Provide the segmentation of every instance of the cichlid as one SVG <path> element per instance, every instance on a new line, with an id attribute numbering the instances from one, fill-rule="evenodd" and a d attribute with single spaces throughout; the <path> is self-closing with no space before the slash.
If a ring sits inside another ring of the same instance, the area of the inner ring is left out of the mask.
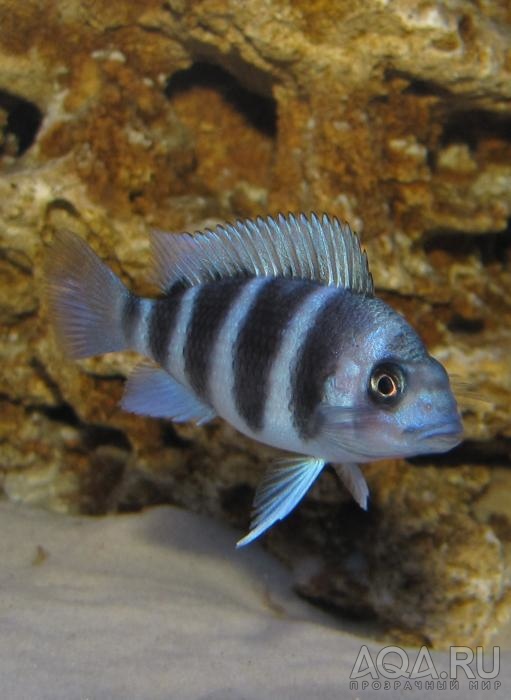
<path id="1" fill-rule="evenodd" d="M 126 411 L 183 422 L 193 420 L 201 424 L 219 415 L 250 438 L 300 455 L 268 471 L 255 494 L 251 530 L 237 545 L 248 544 L 295 508 L 327 463 L 331 463 L 361 508 L 367 508 L 368 488 L 358 464 L 373 460 L 447 451 L 462 439 L 462 424 L 445 368 L 429 355 L 421 339 L 402 316 L 376 297 L 367 259 L 350 227 L 326 215 L 289 215 L 236 222 L 194 235 L 153 232 L 152 239 L 156 276 L 164 295 L 154 300 L 135 296 L 77 235 L 64 231 L 58 232 L 48 260 L 47 272 L 50 306 L 57 333 L 67 353 L 76 359 L 130 348 L 149 358 L 129 376 L 121 404 Z"/>

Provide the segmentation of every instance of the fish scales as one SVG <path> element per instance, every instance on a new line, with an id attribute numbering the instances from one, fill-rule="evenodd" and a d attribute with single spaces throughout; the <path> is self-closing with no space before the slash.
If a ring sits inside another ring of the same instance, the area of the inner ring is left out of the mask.
<path id="1" fill-rule="evenodd" d="M 234 365 L 234 396 L 237 409 L 249 428 L 257 433 L 263 431 L 263 421 L 266 405 L 270 392 L 270 374 L 289 324 L 307 297 L 317 289 L 317 283 L 306 281 L 281 278 L 270 278 L 259 291 L 247 313 L 235 342 L 233 361 Z M 289 361 L 293 359 L 290 354 Z"/>
<path id="2" fill-rule="evenodd" d="M 124 331 L 126 336 L 126 345 L 142 355 L 152 358 L 152 353 L 150 347 L 150 338 L 151 318 L 155 304 L 159 300 L 139 298 L 139 302 L 135 307 L 131 305 L 131 309 L 125 309 Z M 168 301 L 169 304 L 175 304 L 179 306 L 178 298 L 175 302 L 172 296 Z M 132 313 L 131 317 L 128 316 L 128 310 Z"/>
<path id="3" fill-rule="evenodd" d="M 187 326 L 184 349 L 185 371 L 190 386 L 200 397 L 209 399 L 209 376 L 213 350 L 228 313 L 250 278 L 235 278 L 233 279 L 223 279 L 201 285 L 190 310 L 190 319 Z"/>
<path id="4" fill-rule="evenodd" d="M 187 340 L 187 334 L 191 315 L 196 297 L 200 292 L 201 286 L 185 288 L 180 297 L 175 316 L 173 320 L 173 328 L 171 334 L 169 334 L 166 349 L 165 360 L 160 363 L 177 381 L 188 385 L 188 379 L 185 367 L 185 356 L 184 351 Z"/>
<path id="5" fill-rule="evenodd" d="M 352 332 L 353 324 L 353 307 L 344 290 L 336 290 L 335 294 L 328 298 L 314 319 L 298 351 L 292 375 L 291 410 L 295 426 L 300 437 L 305 440 L 315 437 L 318 427 L 314 422 L 315 410 L 321 400 L 325 381 L 329 375 L 333 374 L 343 336 Z"/>
<path id="6" fill-rule="evenodd" d="M 144 300 L 132 294 L 127 294 L 122 310 L 121 328 L 127 340 L 128 344 L 134 347 L 137 343 L 137 338 L 140 333 L 140 322 L 143 311 L 144 304 Z"/>
<path id="7" fill-rule="evenodd" d="M 269 282 L 268 278 L 255 277 L 247 282 L 232 305 L 224 321 L 222 330 L 219 334 L 212 350 L 212 358 L 210 367 L 209 386 L 211 400 L 218 413 L 238 429 L 252 437 L 257 434 L 249 428 L 237 409 L 235 386 L 235 350 L 238 337 L 247 316 L 248 312 L 261 290 Z"/>
<path id="8" fill-rule="evenodd" d="M 333 218 L 290 214 L 238 222 L 194 235 L 153 234 L 156 275 L 165 296 L 154 300 L 134 296 L 78 235 L 59 230 L 47 261 L 49 303 L 58 336 L 69 355 L 80 357 L 132 348 L 147 358 L 129 377 L 121 404 L 128 411 L 180 421 L 206 422 L 218 414 L 247 436 L 297 454 L 296 458 L 269 470 L 256 490 L 251 530 L 237 545 L 249 543 L 292 511 L 330 460 L 342 481 L 362 508 L 367 508 L 368 489 L 358 464 L 378 459 L 445 451 L 458 443 L 462 436 L 462 424 L 444 367 L 429 355 L 419 336 L 401 316 L 375 296 L 366 256 L 350 227 Z"/>
<path id="9" fill-rule="evenodd" d="M 295 312 L 286 329 L 278 353 L 273 362 L 268 381 L 270 394 L 266 403 L 264 420 L 265 436 L 268 443 L 293 451 L 303 451 L 307 449 L 302 438 L 297 429 L 293 408 L 293 393 L 295 382 L 296 365 L 304 343 L 315 323 L 317 316 L 331 297 L 337 293 L 337 288 L 315 285 Z M 306 379 L 298 389 L 297 400 L 302 393 L 304 401 L 310 383 Z"/>
<path id="10" fill-rule="evenodd" d="M 182 298 L 186 291 L 185 287 L 181 287 L 176 289 L 164 298 L 154 300 L 149 318 L 148 336 L 150 355 L 155 361 L 165 367 L 168 361 L 168 349 L 172 342 L 176 324 L 176 320 L 181 304 Z"/>

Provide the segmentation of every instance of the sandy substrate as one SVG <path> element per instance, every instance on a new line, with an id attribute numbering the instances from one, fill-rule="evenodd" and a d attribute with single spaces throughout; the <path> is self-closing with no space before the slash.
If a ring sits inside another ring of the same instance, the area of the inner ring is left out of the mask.
<path id="1" fill-rule="evenodd" d="M 414 698 L 479 697 L 508 698 L 511 691 L 511 657 L 502 651 L 500 676 L 491 682 L 491 690 L 468 690 L 468 681 L 461 680 L 458 693 L 447 690 L 366 689 L 350 690 L 349 676 L 364 640 L 338 627 L 339 623 L 292 595 L 290 575 L 257 545 L 240 552 L 233 549 L 238 534 L 202 517 L 166 507 L 141 514 L 95 519 L 63 517 L 6 504 L 0 505 L 0 698 L 7 700 L 107 700 L 134 699 L 219 700 L 379 698 L 409 696 Z M 447 652 L 433 654 L 438 672 L 447 668 Z M 383 645 L 368 643 L 374 659 Z"/>

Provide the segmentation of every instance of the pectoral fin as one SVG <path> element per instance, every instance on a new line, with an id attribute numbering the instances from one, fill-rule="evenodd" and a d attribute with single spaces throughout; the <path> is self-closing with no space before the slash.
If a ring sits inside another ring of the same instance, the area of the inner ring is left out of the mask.
<path id="1" fill-rule="evenodd" d="M 369 490 L 365 479 L 358 465 L 354 463 L 346 463 L 342 464 L 332 464 L 339 478 L 352 495 L 354 499 L 362 509 L 367 510 L 367 503 L 369 495 Z"/>
<path id="2" fill-rule="evenodd" d="M 302 499 L 325 465 L 325 460 L 303 457 L 288 461 L 285 466 L 279 466 L 268 471 L 264 477 L 256 492 L 253 507 L 253 516 L 250 533 L 240 540 L 236 546 L 241 547 L 251 542 L 258 537 L 276 522 L 284 518 Z"/>

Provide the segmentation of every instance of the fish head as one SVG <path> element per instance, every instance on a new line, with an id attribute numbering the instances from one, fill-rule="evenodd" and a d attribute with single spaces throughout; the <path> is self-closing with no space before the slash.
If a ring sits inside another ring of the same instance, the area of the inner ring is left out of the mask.
<path id="1" fill-rule="evenodd" d="M 428 354 L 424 359 L 411 362 L 398 358 L 390 358 L 375 364 L 370 371 L 367 384 L 367 415 L 373 415 L 368 423 L 373 426 L 374 433 L 369 440 L 374 451 L 385 450 L 384 456 L 404 457 L 430 453 L 440 453 L 450 450 L 462 440 L 463 428 L 456 401 L 451 389 L 448 375 L 443 366 Z"/>
<path id="2" fill-rule="evenodd" d="M 378 302 L 376 319 L 364 319 L 352 339 L 356 352 L 341 348 L 335 373 L 327 380 L 324 401 L 320 409 L 320 429 L 326 441 L 337 445 L 359 462 L 449 451 L 462 440 L 463 426 L 447 373 L 443 366 L 428 353 L 421 339 L 403 318 L 382 302 Z"/>

